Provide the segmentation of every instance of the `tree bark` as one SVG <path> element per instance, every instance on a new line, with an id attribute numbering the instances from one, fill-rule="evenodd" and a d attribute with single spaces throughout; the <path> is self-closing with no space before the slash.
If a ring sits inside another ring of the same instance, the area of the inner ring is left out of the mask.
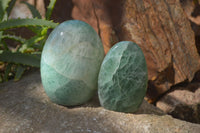
<path id="1" fill-rule="evenodd" d="M 68 4 L 68 13 L 66 13 L 66 19 L 76 19 L 84 21 L 90 24 L 97 32 L 101 37 L 104 47 L 105 53 L 107 53 L 112 46 L 117 42 L 126 40 L 135 42 L 142 48 L 147 62 L 149 83 L 147 97 L 153 100 L 170 89 L 171 86 L 186 81 L 191 81 L 193 78 L 195 73 L 199 70 L 200 66 L 199 54 L 195 45 L 195 37 L 186 13 L 184 11 L 179 0 L 158 0 L 160 1 L 152 0 L 106 0 L 69 0 L 64 3 L 59 5 L 63 7 Z M 55 20 L 59 17 L 59 9 L 62 13 L 63 8 L 57 6 L 53 14 Z M 189 9 L 183 8 L 187 11 Z"/>
<path id="2" fill-rule="evenodd" d="M 85 21 L 94 27 L 101 37 L 104 45 L 105 52 L 107 53 L 110 48 L 118 41 L 129 40 L 137 43 L 142 48 L 147 62 L 148 68 L 149 87 L 148 96 L 151 98 L 155 98 L 170 89 L 171 86 L 186 80 L 191 81 L 193 78 L 195 73 L 200 67 L 199 56 L 195 45 L 194 34 L 191 28 L 189 21 L 186 16 L 180 3 L 179 0 L 158 0 L 160 1 L 152 0 L 109 0 L 111 1 L 103 0 L 73 0 L 74 6 L 72 13 L 73 18 Z"/>

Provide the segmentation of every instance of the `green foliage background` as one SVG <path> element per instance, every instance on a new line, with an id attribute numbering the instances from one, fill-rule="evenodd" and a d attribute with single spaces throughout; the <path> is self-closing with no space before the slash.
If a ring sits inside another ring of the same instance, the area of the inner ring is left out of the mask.
<path id="1" fill-rule="evenodd" d="M 32 14 L 33 18 L 20 19 L 9 19 L 10 14 L 16 2 L 16 0 L 1 0 L 0 3 L 0 58 L 0 64 L 1 68 L 5 68 L 0 72 L 0 82 L 8 81 L 9 77 L 14 77 L 15 81 L 19 80 L 24 72 L 26 70 L 31 67 L 40 67 L 40 58 L 43 47 L 48 35 L 47 33 L 48 29 L 52 29 L 56 27 L 58 24 L 53 22 L 54 21 L 50 21 L 50 18 L 56 2 L 56 0 L 50 0 L 49 7 L 48 5 L 44 20 L 38 10 L 32 5 L 26 2 L 21 2 L 24 4 L 28 7 Z M 32 31 L 35 35 L 28 39 L 17 36 L 16 34 L 8 30 L 15 28 L 19 28 L 21 27 L 25 27 Z M 19 45 L 14 49 L 9 48 L 8 43 L 7 45 L 5 39 L 12 40 L 13 40 L 19 43 Z"/>

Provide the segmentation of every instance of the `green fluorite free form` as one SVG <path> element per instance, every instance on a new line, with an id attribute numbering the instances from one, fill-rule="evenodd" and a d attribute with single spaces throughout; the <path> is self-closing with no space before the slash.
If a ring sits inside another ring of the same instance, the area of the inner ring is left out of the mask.
<path id="1" fill-rule="evenodd" d="M 54 102 L 58 104 L 69 106 L 79 105 L 84 103 L 89 100 L 97 89 L 97 83 L 100 66 L 104 57 L 104 52 L 102 43 L 98 35 L 92 27 L 88 24 L 84 22 L 76 20 L 69 20 L 71 21 L 66 21 L 62 23 L 53 30 L 49 36 L 45 44 L 44 48 L 42 52 L 41 65 L 41 76 L 44 89 L 49 98 Z"/>
<path id="2" fill-rule="evenodd" d="M 148 78 L 146 61 L 142 51 L 138 45 L 132 42 L 128 41 L 123 41 L 114 45 L 107 54 L 103 61 L 103 62 L 100 69 L 98 81 L 98 93 L 100 102 L 103 107 L 110 110 L 121 112 L 135 112 L 139 107 L 142 102 L 146 92 Z"/>

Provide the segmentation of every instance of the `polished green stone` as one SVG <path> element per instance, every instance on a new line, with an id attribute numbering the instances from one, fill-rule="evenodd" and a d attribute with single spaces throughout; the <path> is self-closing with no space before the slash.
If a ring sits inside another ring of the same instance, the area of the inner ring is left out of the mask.
<path id="1" fill-rule="evenodd" d="M 134 112 L 138 109 L 144 98 L 146 91 L 148 78 L 146 61 L 142 51 L 138 45 L 132 42 L 128 41 L 123 41 L 114 45 L 110 50 L 104 59 L 100 69 L 98 80 L 98 92 L 100 103 L 104 108 L 115 111 L 122 112 Z"/>
<path id="2" fill-rule="evenodd" d="M 49 36 L 46 42 L 42 52 L 41 65 L 41 73 L 42 83 L 46 93 L 50 99 L 54 102 L 58 104 L 69 106 L 79 105 L 84 103 L 90 99 L 94 94 L 97 89 L 97 83 L 100 66 L 104 57 L 104 52 L 102 43 L 98 35 L 92 27 L 86 23 L 81 21 L 75 20 L 69 20 L 71 21 L 66 21 L 62 23 L 53 30 Z"/>

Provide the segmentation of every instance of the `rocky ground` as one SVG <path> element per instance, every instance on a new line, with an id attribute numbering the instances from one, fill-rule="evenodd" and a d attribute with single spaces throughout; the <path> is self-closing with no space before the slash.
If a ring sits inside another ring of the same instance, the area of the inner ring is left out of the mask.
<path id="1" fill-rule="evenodd" d="M 171 92 L 168 93 L 161 98 L 155 105 L 166 113 L 172 115 L 173 117 L 188 121 L 195 123 L 199 123 L 200 125 L 200 92 L 199 83 L 191 83 L 187 86 L 183 87 L 176 87 L 176 89 Z M 198 85 L 196 86 L 193 85 Z"/>
<path id="2" fill-rule="evenodd" d="M 22 133 L 29 133 L 31 132 L 38 133 L 42 132 L 47 133 L 59 132 L 60 133 L 64 132 L 69 133 L 81 133 L 79 132 L 88 133 L 189 133 L 199 133 L 200 125 L 176 119 L 164 113 L 160 110 L 154 106 L 144 101 L 138 112 L 132 114 L 115 112 L 106 110 L 100 107 L 98 100 L 96 96 L 89 102 L 82 106 L 75 107 L 71 108 L 64 107 L 53 103 L 49 100 L 45 93 L 41 83 L 40 75 L 41 74 L 37 71 L 23 77 L 20 81 L 16 82 L 10 81 L 6 83 L 0 84 L 0 133 L 13 133 L 17 132 Z"/>

